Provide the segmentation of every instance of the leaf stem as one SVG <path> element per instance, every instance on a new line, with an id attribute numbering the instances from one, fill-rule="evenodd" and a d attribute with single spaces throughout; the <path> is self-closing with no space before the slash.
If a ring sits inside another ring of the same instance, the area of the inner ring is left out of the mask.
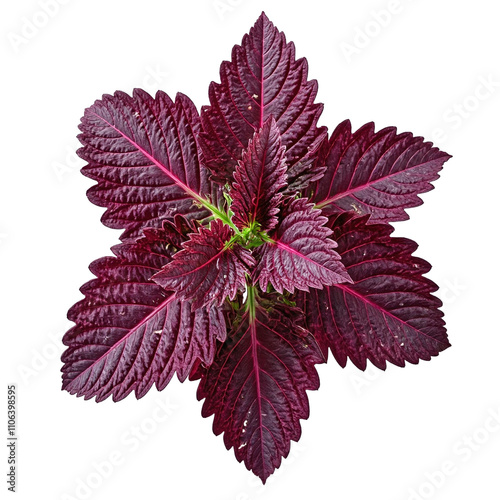
<path id="1" fill-rule="evenodd" d="M 228 225 L 238 234 L 240 233 L 239 229 L 235 226 L 231 219 L 229 215 L 213 205 L 207 200 L 199 195 L 195 194 L 194 196 L 197 202 L 198 202 L 203 206 L 213 213 L 215 217 L 221 220 Z"/>
<path id="2" fill-rule="evenodd" d="M 250 325 L 254 322 L 256 315 L 256 299 L 257 295 L 256 286 L 247 284 L 246 311 L 248 314 Z"/>
<path id="3" fill-rule="evenodd" d="M 321 202 L 314 204 L 314 205 L 313 209 L 317 209 L 321 210 L 322 209 L 330 204 L 332 200 L 330 199 L 326 199 Z"/>

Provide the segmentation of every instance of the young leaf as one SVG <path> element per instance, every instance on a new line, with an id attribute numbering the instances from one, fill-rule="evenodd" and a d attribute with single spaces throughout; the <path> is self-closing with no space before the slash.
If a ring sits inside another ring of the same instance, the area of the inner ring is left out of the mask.
<path id="1" fill-rule="evenodd" d="M 193 312 L 189 301 L 180 300 L 151 281 L 151 276 L 171 260 L 172 252 L 176 250 L 169 244 L 173 241 L 164 230 L 148 229 L 143 238 L 135 243 L 123 243 L 113 248 L 116 257 L 106 257 L 93 262 L 90 269 L 98 277 L 82 287 L 85 298 L 70 309 L 68 317 L 77 324 L 65 334 L 63 341 L 68 348 L 63 355 L 63 389 L 86 399 L 95 396 L 98 402 L 112 395 L 114 401 L 121 400 L 134 390 L 138 399 L 143 396 L 155 382 L 160 391 L 167 385 L 175 372 L 181 381 L 186 378 L 197 360 L 210 366 L 214 356 L 216 340 L 224 341 L 226 334 L 224 315 L 216 308 L 200 308 Z"/>
<path id="2" fill-rule="evenodd" d="M 409 239 L 391 237 L 392 227 L 385 224 L 367 224 L 368 216 L 354 217 L 351 213 L 333 217 L 330 224 L 343 262 L 353 280 L 353 284 L 340 284 L 302 295 L 307 313 L 308 327 L 316 336 L 321 344 L 327 344 L 340 365 L 345 366 L 348 357 L 358 368 L 365 370 L 367 359 L 380 369 L 385 369 L 387 361 L 399 366 L 404 366 L 405 362 L 418 363 L 419 359 L 428 360 L 449 346 L 440 308 L 442 302 L 431 293 L 438 289 L 436 285 L 422 275 L 430 271 L 430 264 L 411 255 L 418 246 Z"/>
<path id="3" fill-rule="evenodd" d="M 320 211 L 313 208 L 313 204 L 309 203 L 303 197 L 290 202 L 283 210 L 282 220 L 272 237 L 274 241 L 264 246 L 254 272 L 255 281 L 259 281 L 261 289 L 265 292 L 269 282 L 280 294 L 285 289 L 292 293 L 297 289 L 306 291 L 310 288 L 321 288 L 326 285 L 331 285 L 344 282 L 352 282 L 343 265 L 340 261 L 340 257 L 335 250 L 337 243 L 330 238 L 332 230 L 324 226 L 328 219 L 322 216 Z"/>
<path id="4" fill-rule="evenodd" d="M 248 266 L 253 266 L 255 262 L 249 251 L 230 241 L 234 234 L 231 228 L 218 219 L 211 222 L 210 229 L 201 226 L 198 232 L 189 235 L 189 240 L 182 245 L 184 249 L 174 255 L 173 260 L 159 272 L 153 276 L 153 280 L 159 285 L 166 289 L 175 290 L 177 298 L 192 300 L 193 309 L 213 304 L 221 306 L 227 297 L 234 299 L 238 290 L 245 288 L 245 274 L 248 270 Z"/>
<path id="5" fill-rule="evenodd" d="M 139 236 L 141 228 L 148 226 L 161 227 L 161 221 L 177 212 L 197 219 L 204 211 L 192 203 L 204 195 L 210 194 L 207 172 L 200 164 L 196 136 L 200 131 L 200 120 L 195 106 L 188 97 L 178 93 L 175 103 L 164 93 L 159 91 L 154 98 L 142 90 L 136 89 L 132 97 L 122 92 L 116 92 L 113 96 L 105 95 L 86 110 L 80 125 L 82 133 L 78 136 L 84 147 L 77 152 L 89 164 L 81 170 L 84 175 L 99 182 L 88 190 L 89 201 L 107 208 L 102 218 L 103 223 L 109 227 L 125 229 L 121 239 Z"/>
<path id="6" fill-rule="evenodd" d="M 234 214 L 233 221 L 238 228 L 250 227 L 256 221 L 262 231 L 267 231 L 273 228 L 277 222 L 276 215 L 279 211 L 278 206 L 282 197 L 280 189 L 287 185 L 286 166 L 284 160 L 284 148 L 281 143 L 280 134 L 273 116 L 271 117 L 249 143 L 249 147 L 243 154 L 242 160 L 238 162 L 234 175 L 235 182 L 231 191 L 232 202 L 231 209 Z"/>
<path id="7" fill-rule="evenodd" d="M 198 390 L 198 399 L 206 398 L 201 414 L 205 417 L 215 414 L 213 428 L 216 435 L 224 432 L 224 442 L 228 450 L 233 447 L 237 461 L 244 461 L 246 467 L 260 477 L 264 483 L 269 475 L 280 465 L 281 457 L 286 457 L 290 449 L 290 440 L 299 440 L 301 432 L 299 419 L 308 419 L 309 409 L 306 390 L 319 388 L 319 379 L 313 364 L 322 363 L 324 359 L 312 335 L 295 323 L 297 311 L 289 310 L 290 316 L 283 310 L 275 310 L 269 313 L 254 303 L 254 297 L 250 288 L 248 298 L 248 308 L 241 321 L 228 336 L 227 341 L 219 347 L 213 364 L 203 373 Z"/>
<path id="8" fill-rule="evenodd" d="M 286 43 L 285 35 L 276 28 L 263 12 L 249 34 L 244 36 L 241 45 L 233 48 L 231 62 L 223 62 L 220 69 L 221 84 L 211 83 L 209 91 L 210 106 L 203 107 L 201 115 L 203 131 L 201 143 L 204 153 L 206 164 L 212 172 L 215 180 L 223 183 L 230 182 L 235 167 L 249 141 L 271 116 L 275 117 L 286 151 L 286 160 L 290 167 L 310 156 L 319 146 L 325 135 L 327 129 L 316 127 L 323 105 L 314 103 L 317 92 L 317 81 L 307 81 L 307 63 L 305 59 L 295 60 L 295 48 L 293 43 Z"/>
<path id="9" fill-rule="evenodd" d="M 370 223 L 381 222 L 400 221 L 409 218 L 404 209 L 420 205 L 422 202 L 418 195 L 433 189 L 431 182 L 437 179 L 444 163 L 451 157 L 420 137 L 415 137 L 410 133 L 397 134 L 394 127 L 385 128 L 375 134 L 373 122 L 367 124 L 352 135 L 350 122 L 346 120 L 338 126 L 332 135 L 326 147 L 322 148 L 320 164 L 324 163 L 327 168 L 324 176 L 316 186 L 312 199 L 326 213 L 335 213 L 352 210 L 358 214 L 371 214 Z"/>

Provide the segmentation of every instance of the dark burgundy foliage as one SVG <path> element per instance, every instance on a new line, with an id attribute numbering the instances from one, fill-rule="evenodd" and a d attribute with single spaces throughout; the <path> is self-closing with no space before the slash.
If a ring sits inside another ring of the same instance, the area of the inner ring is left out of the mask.
<path id="1" fill-rule="evenodd" d="M 352 211 L 358 214 L 371 214 L 370 223 L 400 221 L 408 218 L 405 209 L 422 204 L 418 194 L 432 190 L 431 181 L 436 180 L 443 164 L 450 156 L 410 133 L 397 134 L 395 127 L 389 127 L 374 133 L 374 123 L 366 124 L 353 134 L 350 123 L 347 119 L 337 127 L 329 141 L 325 143 L 318 160 L 320 165 L 326 165 L 326 173 L 316 186 L 312 198 L 314 202 L 328 214 Z"/>
<path id="2" fill-rule="evenodd" d="M 281 137 L 275 121 L 272 116 L 249 143 L 248 147 L 235 170 L 233 188 L 230 192 L 232 199 L 231 209 L 234 213 L 233 221 L 240 230 L 255 223 L 259 224 L 259 229 L 265 231 L 272 229 L 278 222 L 279 205 L 283 196 L 282 189 L 287 186 L 286 164 L 284 160 L 285 147 L 282 146 Z"/>
<path id="3" fill-rule="evenodd" d="M 323 288 L 323 285 L 333 285 L 344 282 L 351 282 L 351 278 L 340 261 L 340 257 L 335 250 L 337 243 L 329 237 L 333 233 L 330 229 L 324 226 L 328 219 L 322 216 L 320 210 L 315 209 L 312 203 L 308 203 L 305 198 L 297 198 L 282 207 L 282 219 L 276 230 L 270 234 L 273 242 L 264 246 L 254 273 L 255 281 L 258 281 L 262 290 L 266 291 L 268 283 L 271 283 L 275 290 L 282 294 L 284 289 L 292 293 L 297 289 L 306 291 L 310 288 Z"/>
<path id="4" fill-rule="evenodd" d="M 64 335 L 63 388 L 79 397 L 120 400 L 133 391 L 139 399 L 155 384 L 161 391 L 176 373 L 179 380 L 199 380 L 198 397 L 204 399 L 202 416 L 214 415 L 213 431 L 224 435 L 225 447 L 234 449 L 236 457 L 265 482 L 289 452 L 291 441 L 301 438 L 300 419 L 309 418 L 307 392 L 320 386 L 315 364 L 326 362 L 329 350 L 342 367 L 349 359 L 363 371 L 368 361 L 384 370 L 388 361 L 398 366 L 430 359 L 449 346 L 435 285 L 424 277 L 431 265 L 414 255 L 417 245 L 408 239 L 392 237 L 389 222 L 407 219 L 406 209 L 421 204 L 419 194 L 429 191 L 448 155 L 409 133 L 398 134 L 392 127 L 375 132 L 372 122 L 353 133 L 349 121 L 342 122 L 328 138 L 326 128 L 316 126 L 323 106 L 315 102 L 317 83 L 307 79 L 307 60 L 295 58 L 295 48 L 263 13 L 220 71 L 221 82 L 209 85 L 210 104 L 199 112 L 187 97 L 179 93 L 174 102 L 162 91 L 152 97 L 142 90 L 105 96 L 86 110 L 80 126 L 81 157 L 88 162 L 82 173 L 98 182 L 88 191 L 89 200 L 105 208 L 103 224 L 124 230 L 121 243 L 112 249 L 115 256 L 99 259 L 89 266 L 96 278 L 80 288 L 85 298 L 73 306 L 67 316 L 76 324 Z"/>
<path id="5" fill-rule="evenodd" d="M 213 360 L 217 340 L 224 341 L 227 335 L 222 311 L 215 307 L 205 307 L 192 311 L 190 302 L 179 299 L 151 281 L 151 277 L 172 260 L 172 256 L 179 249 L 176 244 L 186 236 L 178 234 L 175 225 L 166 222 L 163 229 L 144 229 L 144 236 L 131 243 L 123 243 L 112 248 L 116 257 L 104 257 L 92 263 L 90 269 L 97 278 L 89 282 L 80 289 L 86 298 L 69 309 L 68 318 L 77 324 L 65 334 L 63 341 L 68 347 L 62 358 L 65 363 L 63 370 L 63 388 L 87 399 L 95 396 L 98 402 L 112 395 L 115 401 L 121 400 L 134 389 L 138 398 L 142 397 L 155 382 L 160 391 L 167 385 L 175 372 L 181 381 L 185 380 L 197 358 L 209 365 Z"/>
<path id="6" fill-rule="evenodd" d="M 222 307 L 227 297 L 233 301 L 238 290 L 245 291 L 245 274 L 249 272 L 249 267 L 254 267 L 255 261 L 249 251 L 239 246 L 232 247 L 226 246 L 234 234 L 230 227 L 223 224 L 221 220 L 215 220 L 210 224 L 210 228 L 200 227 L 198 232 L 189 235 L 189 240 L 183 244 L 183 249 L 174 255 L 171 262 L 164 266 L 162 270 L 152 277 L 153 281 L 165 289 L 175 291 L 178 299 L 190 299 L 194 309 L 208 305 L 215 304 Z"/>
<path id="7" fill-rule="evenodd" d="M 285 147 L 287 164 L 290 169 L 312 156 L 327 134 L 326 127 L 316 127 L 324 105 L 314 102 L 317 91 L 317 81 L 307 81 L 308 64 L 304 58 L 296 60 L 294 43 L 286 43 L 285 36 L 263 14 L 248 34 L 243 37 L 242 45 L 233 47 L 231 62 L 223 61 L 220 70 L 221 84 L 211 83 L 209 89 L 210 106 L 203 107 L 201 113 L 202 127 L 201 142 L 206 165 L 213 173 L 213 178 L 223 183 L 229 180 L 249 141 L 271 116 L 275 119 Z"/>
<path id="8" fill-rule="evenodd" d="M 244 313 L 239 324 L 229 332 L 227 341 L 220 345 L 213 363 L 201 379 L 198 394 L 199 399 L 206 398 L 201 415 L 205 417 L 215 414 L 213 428 L 216 435 L 224 432 L 224 441 L 228 449 L 233 447 L 238 461 L 244 460 L 247 467 L 264 480 L 280 464 L 282 456 L 286 456 L 290 448 L 290 440 L 299 440 L 301 432 L 299 419 L 309 417 L 309 408 L 306 389 L 318 389 L 319 378 L 313 364 L 325 362 L 313 335 L 290 318 L 289 311 L 283 312 L 269 304 L 268 309 L 258 306 L 253 320 L 248 311 Z"/>
<path id="9" fill-rule="evenodd" d="M 392 227 L 388 225 L 368 224 L 368 216 L 359 217 L 351 212 L 331 217 L 329 225 L 333 230 L 333 237 L 338 243 L 338 251 L 353 282 L 327 287 L 302 295 L 308 320 L 308 327 L 321 344 L 327 344 L 340 365 L 345 367 L 348 356 L 359 369 L 366 370 L 366 361 L 370 360 L 377 368 L 386 369 L 386 360 L 398 366 L 404 366 L 405 362 L 418 363 L 419 359 L 428 360 L 449 346 L 440 309 L 441 301 L 431 294 L 438 289 L 436 285 L 422 276 L 431 269 L 427 262 L 411 255 L 418 246 L 409 239 L 391 237 Z"/>

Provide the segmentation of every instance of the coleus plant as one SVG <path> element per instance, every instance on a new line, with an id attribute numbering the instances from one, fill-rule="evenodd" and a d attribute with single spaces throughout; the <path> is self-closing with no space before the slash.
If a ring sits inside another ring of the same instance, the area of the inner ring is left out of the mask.
<path id="1" fill-rule="evenodd" d="M 141 399 L 154 383 L 162 391 L 176 373 L 179 380 L 199 380 L 198 399 L 204 399 L 202 416 L 214 415 L 213 429 L 235 453 L 236 457 L 265 482 L 301 435 L 300 420 L 308 418 L 309 409 L 306 391 L 320 386 L 315 364 L 326 362 L 329 350 L 343 368 L 349 359 L 363 371 L 369 362 L 384 370 L 387 362 L 400 366 L 430 359 L 449 346 L 435 285 L 423 276 L 431 265 L 412 254 L 418 246 L 408 239 L 392 237 L 390 222 L 407 219 L 406 209 L 422 204 L 418 195 L 429 190 L 449 155 L 410 133 L 398 134 L 393 126 L 376 132 L 372 122 L 353 132 L 349 121 L 342 122 L 329 137 L 326 128 L 316 126 L 323 106 L 315 102 L 317 82 L 307 80 L 307 61 L 295 58 L 295 49 L 263 13 L 220 70 L 221 84 L 210 83 L 209 104 L 198 111 L 190 99 L 179 93 L 174 101 L 160 90 L 154 98 L 142 90 L 105 96 L 86 110 L 80 125 L 82 147 L 78 153 L 88 163 L 81 172 L 97 182 L 88 192 L 90 201 L 105 208 L 103 224 L 124 230 L 112 257 L 101 258 L 89 266 L 96 278 L 80 288 L 85 298 L 71 308 L 67 317 L 76 324 L 64 335 L 63 388 L 73 394 L 102 401 L 110 396 L 117 402 L 132 392 Z"/>

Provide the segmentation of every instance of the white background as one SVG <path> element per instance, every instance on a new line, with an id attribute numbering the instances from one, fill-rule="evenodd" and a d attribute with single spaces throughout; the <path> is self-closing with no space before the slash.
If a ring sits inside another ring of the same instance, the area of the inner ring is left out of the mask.
<path id="1" fill-rule="evenodd" d="M 19 385 L 18 499 L 143 498 L 231 500 L 327 498 L 389 500 L 500 498 L 498 471 L 500 456 L 498 214 L 500 83 L 498 14 L 493 1 L 419 0 L 305 1 L 195 0 L 188 1 L 68 0 L 47 18 L 37 0 L 6 1 L 1 14 L 2 91 L 1 96 L 0 229 L 2 365 L 2 409 L 8 381 Z M 201 418 L 195 383 L 173 381 L 162 394 L 153 389 L 140 402 L 130 396 L 121 403 L 85 401 L 60 391 L 60 339 L 70 324 L 64 319 L 68 308 L 82 297 L 77 288 L 92 277 L 86 266 L 117 242 L 119 232 L 103 227 L 98 219 L 104 210 L 89 204 L 84 192 L 93 183 L 77 172 L 84 163 L 75 157 L 77 126 L 83 110 L 104 93 L 141 87 L 153 93 L 160 87 L 172 96 L 179 90 L 189 95 L 198 107 L 207 103 L 208 82 L 218 79 L 218 67 L 263 10 L 309 60 L 310 77 L 319 80 L 318 101 L 326 104 L 320 123 L 332 130 L 341 119 L 350 118 L 355 128 L 373 119 L 378 129 L 389 125 L 427 137 L 455 157 L 447 163 L 435 190 L 422 196 L 426 204 L 410 211 L 411 220 L 397 224 L 396 233 L 419 241 L 418 255 L 434 264 L 429 277 L 439 284 L 452 347 L 433 360 L 401 369 L 390 365 L 386 372 L 358 372 L 350 363 L 344 371 L 333 361 L 319 367 L 322 388 L 310 394 L 311 417 L 303 423 L 303 437 L 264 488 L 211 431 L 212 419 Z M 1 470 L 6 472 L 6 447 L 0 454 Z M 118 457 L 111 471 L 101 463 Z M 30 22 L 46 25 L 29 30 Z M 2 497 L 8 486 L 2 479 Z"/>

